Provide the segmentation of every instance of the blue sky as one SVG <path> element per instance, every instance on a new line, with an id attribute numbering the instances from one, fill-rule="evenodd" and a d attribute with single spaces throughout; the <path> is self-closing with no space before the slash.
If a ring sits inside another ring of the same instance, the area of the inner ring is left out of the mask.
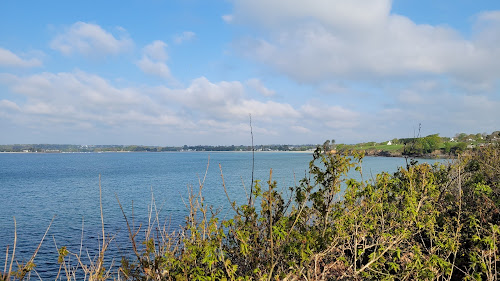
<path id="1" fill-rule="evenodd" d="M 185 145 L 250 144 L 249 117 L 251 113 L 255 142 L 259 144 L 284 143 L 288 144 L 319 143 L 334 138 L 339 143 L 353 143 L 411 137 L 420 123 L 423 135 L 438 133 L 443 136 L 452 136 L 456 133 L 490 133 L 500 127 L 500 2 L 455 0 L 426 1 L 404 0 L 287 0 L 167 1 L 2 1 L 0 13 L 0 144 L 31 143 Z"/>

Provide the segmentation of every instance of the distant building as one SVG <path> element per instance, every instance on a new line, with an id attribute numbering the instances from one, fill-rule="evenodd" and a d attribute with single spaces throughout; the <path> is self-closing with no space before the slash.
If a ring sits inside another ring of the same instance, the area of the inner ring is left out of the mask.
<path id="1" fill-rule="evenodd" d="M 388 145 L 392 145 L 392 141 L 388 141 L 387 144 Z"/>

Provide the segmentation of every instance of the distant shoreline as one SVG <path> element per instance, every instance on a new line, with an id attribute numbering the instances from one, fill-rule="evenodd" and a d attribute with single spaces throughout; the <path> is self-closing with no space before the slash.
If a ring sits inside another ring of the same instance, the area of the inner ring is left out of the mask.
<path id="1" fill-rule="evenodd" d="M 103 151 L 81 152 L 65 152 L 67 151 L 61 152 L 18 152 L 0 151 L 0 153 L 7 154 L 84 154 L 115 153 L 186 153 L 205 152 L 228 153 L 251 153 L 252 151 L 225 151 L 208 150 L 204 151 Z M 256 153 L 307 153 L 311 154 L 315 151 L 281 151 L 275 150 L 277 151 L 254 151 Z"/>
<path id="2" fill-rule="evenodd" d="M 0 152 L 0 154 L 86 154 L 119 153 L 204 153 L 250 153 L 253 151 L 152 151 L 103 151 L 101 152 Z M 450 155 L 422 155 L 420 156 L 412 156 L 407 158 L 416 159 L 435 159 L 452 160 L 457 157 Z M 290 153 L 307 154 L 311 154 L 315 151 L 254 151 L 258 154 L 275 153 Z M 390 158 L 405 158 L 405 155 L 385 155 L 369 154 L 365 154 L 365 157 Z"/>

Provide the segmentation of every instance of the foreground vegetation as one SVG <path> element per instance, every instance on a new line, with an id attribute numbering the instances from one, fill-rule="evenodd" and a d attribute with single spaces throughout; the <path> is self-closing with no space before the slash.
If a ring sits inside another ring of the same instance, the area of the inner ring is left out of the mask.
<path id="1" fill-rule="evenodd" d="M 104 257 L 110 241 L 102 230 L 102 244 L 99 255 L 87 262 L 72 249 L 59 248 L 59 259 L 61 279 L 74 280 L 78 279 L 97 280 L 111 279 L 122 280 L 387 280 L 496 280 L 500 278 L 499 246 L 500 226 L 500 145 L 489 145 L 462 155 L 451 166 L 420 164 L 413 160 L 393 174 L 382 173 L 367 181 L 360 181 L 346 177 L 348 171 L 354 169 L 362 175 L 361 162 L 364 155 L 353 152 L 351 156 L 346 153 L 332 154 L 319 147 L 313 154 L 308 177 L 303 178 L 298 185 L 290 188 L 293 196 L 288 200 L 277 190 L 271 169 L 268 183 L 256 181 L 245 204 L 238 205 L 227 196 L 234 213 L 231 219 L 221 219 L 218 211 L 205 204 L 203 198 L 203 180 L 196 190 L 191 190 L 189 200 L 185 202 L 189 212 L 184 225 L 175 232 L 168 232 L 161 222 L 160 214 L 151 209 L 153 215 L 147 228 L 133 228 L 126 215 L 133 253 L 131 257 L 123 257 L 119 267 L 105 269 Z M 6 266 L 0 280 L 12 280 L 30 276 L 37 261 L 33 259 L 20 265 L 17 271 Z M 222 183 L 225 189 L 222 171 Z"/>

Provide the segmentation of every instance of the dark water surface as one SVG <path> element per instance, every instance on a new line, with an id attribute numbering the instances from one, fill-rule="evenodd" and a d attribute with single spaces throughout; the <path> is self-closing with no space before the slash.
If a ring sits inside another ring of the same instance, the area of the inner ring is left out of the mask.
<path id="1" fill-rule="evenodd" d="M 83 238 L 83 252 L 88 251 L 91 257 L 99 247 L 98 238 L 102 236 L 99 201 L 99 174 L 101 179 L 104 220 L 106 232 L 116 236 L 107 254 L 119 261 L 121 255 L 129 253 L 128 235 L 126 225 L 115 196 L 119 198 L 127 214 L 131 216 L 133 207 L 137 224 L 147 222 L 148 210 L 153 192 L 162 219 L 167 220 L 173 230 L 182 223 L 187 211 L 183 201 L 187 199 L 189 185 L 197 189 L 207 170 L 203 193 L 206 203 L 221 209 L 222 214 L 230 212 L 222 184 L 219 162 L 222 166 L 225 183 L 232 200 L 245 203 L 246 197 L 243 185 L 249 190 L 251 179 L 252 157 L 251 152 L 173 152 L 169 153 L 90 153 L 58 154 L 0 154 L 0 245 L 1 261 L 3 265 L 7 244 L 12 249 L 14 238 L 14 216 L 17 223 L 17 238 L 16 260 L 25 261 L 29 259 L 54 216 L 54 221 L 35 261 L 37 272 L 44 281 L 54 279 L 58 269 L 56 247 L 67 246 L 70 251 L 78 252 Z M 264 184 L 269 178 L 269 170 L 273 168 L 273 180 L 278 181 L 278 187 L 285 190 L 303 178 L 312 157 L 310 153 L 263 152 L 255 154 L 255 179 L 260 179 Z M 403 158 L 366 157 L 362 163 L 365 180 L 383 171 L 393 172 L 406 163 Z M 437 160 L 424 160 L 432 164 Z"/>

